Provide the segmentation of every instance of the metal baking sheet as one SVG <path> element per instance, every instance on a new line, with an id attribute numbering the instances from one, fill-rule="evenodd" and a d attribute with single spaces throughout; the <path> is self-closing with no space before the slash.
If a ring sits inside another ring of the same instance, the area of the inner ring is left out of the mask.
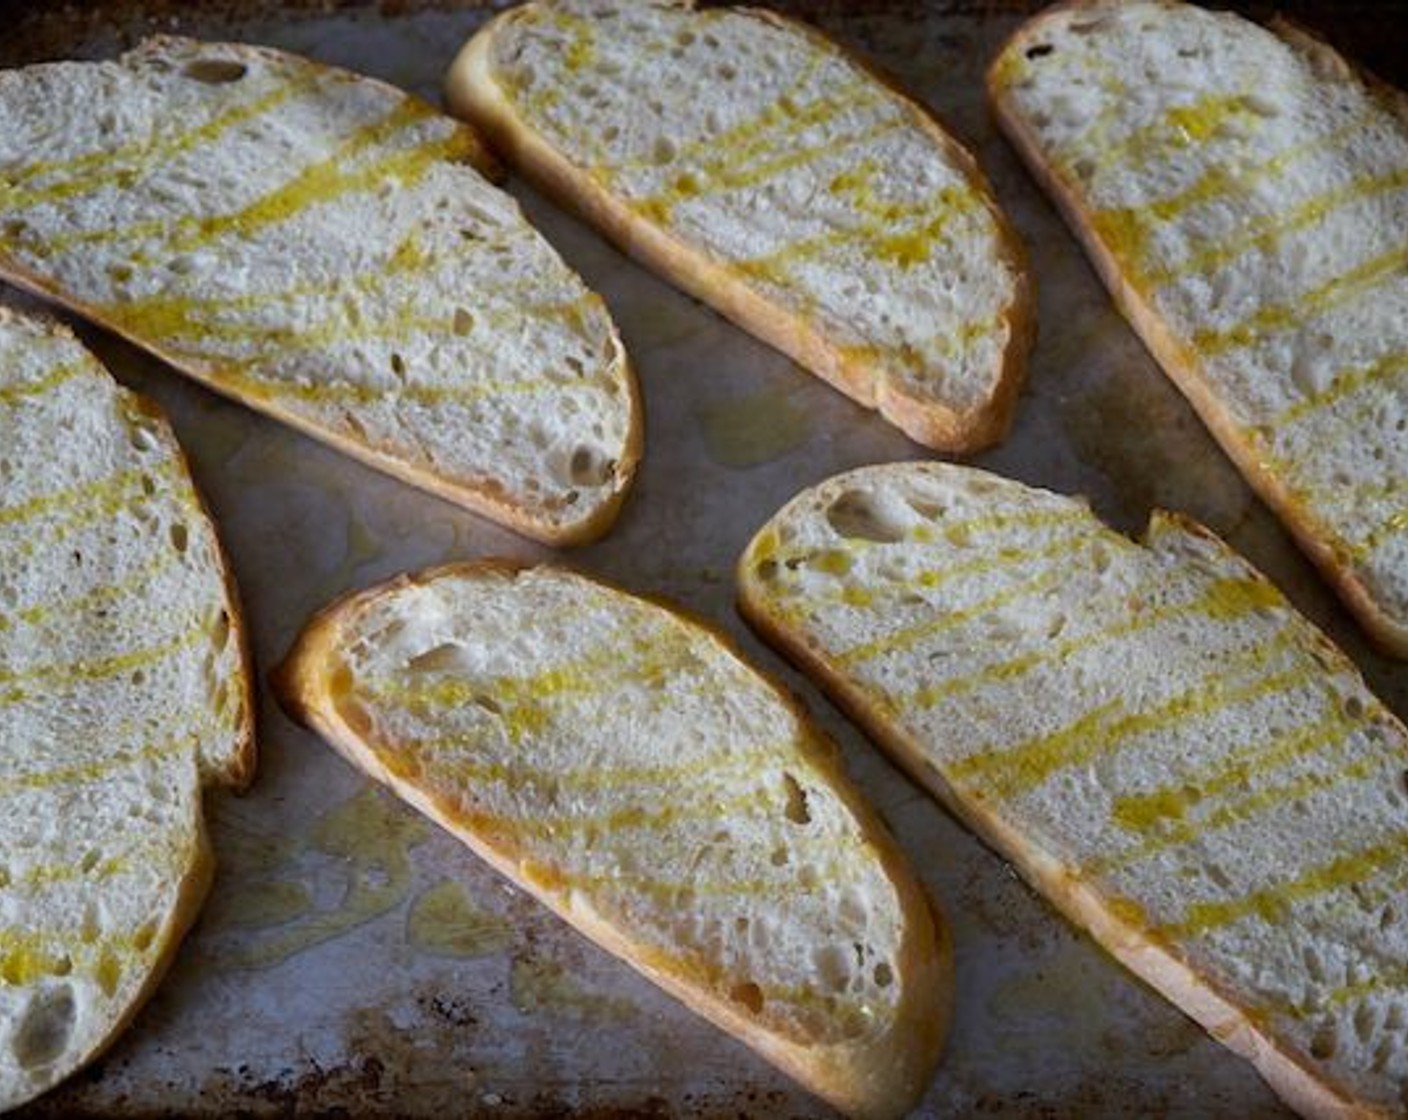
<path id="1" fill-rule="evenodd" d="M 819 1116 L 825 1109 L 768 1066 L 566 927 L 285 719 L 261 688 L 259 781 L 246 797 L 212 796 L 208 813 L 221 871 L 205 912 L 161 990 L 102 1061 L 26 1110 L 29 1116 L 192 1114 Z M 639 370 L 647 413 L 647 452 L 633 498 L 607 540 L 561 558 L 632 588 L 669 597 L 724 625 L 759 663 L 787 680 L 842 746 L 852 773 L 880 808 L 950 918 L 957 946 L 956 1015 L 947 1055 L 922 1107 L 922 1116 L 1283 1115 L 1258 1076 L 1056 916 L 996 857 L 904 778 L 812 689 L 745 629 L 732 610 L 731 565 L 756 527 L 797 490 L 853 465 L 925 455 L 897 432 L 639 268 L 515 180 L 510 187 L 567 260 L 607 297 Z M 1257 563 L 1348 648 L 1390 705 L 1408 715 L 1408 671 L 1373 656 L 1274 520 L 1255 499 L 1113 309 L 1075 245 L 994 130 L 981 101 L 981 67 L 1019 17 L 987 7 L 867 5 L 800 9 L 901 77 L 974 146 L 1031 249 L 1039 281 L 1041 337 L 1010 440 L 977 463 L 1025 481 L 1086 495 L 1117 526 L 1137 533 L 1155 505 L 1185 511 L 1206 522 Z M 304 618 L 335 595 L 414 566 L 492 554 L 544 560 L 551 552 L 390 479 L 189 383 L 127 345 L 88 328 L 81 331 L 120 379 L 162 401 L 172 417 L 234 561 L 262 675 L 279 659 Z M 63 56 L 104 57 L 156 30 L 271 44 L 385 78 L 435 100 L 443 68 L 485 12 L 420 4 L 82 5 L 44 9 L 0 2 L 0 64 Z"/>

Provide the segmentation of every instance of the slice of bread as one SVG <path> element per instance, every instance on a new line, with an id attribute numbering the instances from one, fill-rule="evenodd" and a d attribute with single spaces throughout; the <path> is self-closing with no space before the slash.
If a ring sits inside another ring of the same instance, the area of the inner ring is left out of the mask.
<path id="1" fill-rule="evenodd" d="M 241 625 L 220 548 L 171 431 L 154 406 L 119 387 L 67 329 L 0 307 L 0 786 L 5 810 L 0 832 L 0 1110 L 12 1108 L 52 1086 L 105 1049 L 158 983 L 210 885 L 211 865 L 202 822 L 202 786 L 245 784 L 253 772 L 252 705 Z"/>
<path id="2" fill-rule="evenodd" d="M 933 1073 L 948 1020 L 951 961 L 946 930 L 885 829 L 844 775 L 837 754 L 788 696 L 744 662 L 723 636 L 670 610 L 566 571 L 486 562 L 448 566 L 400 578 L 334 603 L 311 622 L 276 675 L 276 688 L 289 711 L 577 928 L 836 1106 L 857 1117 L 899 1116 L 918 1100 Z"/>
<path id="3" fill-rule="evenodd" d="M 1358 74 L 1322 43 L 1285 27 L 1262 28 L 1241 18 L 1168 1 L 1100 2 L 1056 7 L 1022 27 L 997 58 L 989 74 L 990 97 L 1003 127 L 1066 216 L 1127 318 L 1257 492 L 1279 515 L 1378 644 L 1393 656 L 1408 657 L 1408 414 L 1408 246 L 1408 98 Z"/>
<path id="4" fill-rule="evenodd" d="M 911 463 L 866 468 L 838 476 L 795 498 L 757 534 L 739 564 L 740 607 L 760 632 L 820 679 L 882 746 L 1007 859 L 1060 910 L 1233 1050 L 1249 1058 L 1290 1105 L 1314 1115 L 1399 1115 L 1408 1099 L 1408 793 L 1408 732 L 1372 695 L 1351 663 L 1256 571 L 1204 528 L 1174 515 L 1155 513 L 1142 546 L 1103 526 L 1084 503 L 959 466 Z"/>
<path id="5" fill-rule="evenodd" d="M 460 53 L 447 78 L 447 98 L 452 110 L 475 122 L 504 154 L 545 190 L 579 211 L 622 248 L 929 447 L 971 452 L 1001 439 L 1006 432 L 1034 333 L 1032 294 L 1023 251 L 971 156 L 921 107 L 831 41 L 809 28 L 762 9 L 708 9 L 662 0 L 551 0 L 512 9 L 487 24 Z"/>
<path id="6" fill-rule="evenodd" d="M 269 49 L 156 37 L 115 62 L 46 64 L 0 74 L 0 273 L 121 333 L 212 388 L 281 419 L 381 469 L 551 544 L 578 543 L 604 532 L 616 515 L 639 458 L 641 437 L 635 381 L 608 310 L 524 219 L 515 201 L 483 178 L 486 158 L 470 130 L 390 86 Z"/>

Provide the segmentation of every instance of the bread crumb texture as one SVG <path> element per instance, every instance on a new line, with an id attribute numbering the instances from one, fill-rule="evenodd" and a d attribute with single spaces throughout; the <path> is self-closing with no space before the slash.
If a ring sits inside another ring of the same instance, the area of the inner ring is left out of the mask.
<path id="1" fill-rule="evenodd" d="M 667 231 L 780 307 L 822 331 L 849 366 L 871 369 L 871 383 L 855 394 L 871 405 L 891 390 L 965 414 L 986 405 L 1001 379 L 1021 282 L 1018 266 L 989 194 L 956 144 L 941 144 L 924 114 L 819 36 L 763 13 L 732 9 L 694 10 L 689 4 L 559 0 L 520 8 L 494 26 L 492 76 L 522 122 L 642 220 Z"/>
<path id="2" fill-rule="evenodd" d="M 1157 514 L 1142 547 L 1104 526 L 1083 503 L 966 468 L 917 463 L 868 468 L 837 477 L 795 499 L 757 535 L 740 564 L 748 613 L 868 712 L 942 789 L 1011 842 L 1005 851 L 1057 895 L 1087 890 L 1124 929 L 1115 948 L 1129 964 L 1167 982 L 1171 973 L 1140 954 L 1145 943 L 1182 961 L 1295 1063 L 1349 1096 L 1394 1113 L 1408 1098 L 1408 787 L 1408 733 L 1368 690 L 1352 665 L 1261 576 L 1205 529 Z M 1236 1019 L 1213 1033 L 1233 1035 Z"/>
<path id="3" fill-rule="evenodd" d="M 1018 34 L 993 66 L 992 90 L 1077 207 L 1133 292 L 1172 335 L 1168 353 L 1181 353 L 1196 371 L 1194 395 L 1209 396 L 1250 479 L 1290 520 L 1321 541 L 1334 566 L 1362 585 L 1408 651 L 1408 242 L 1408 133 L 1401 101 L 1365 81 L 1326 48 L 1303 37 L 1284 38 L 1238 17 L 1178 3 L 1082 4 L 1045 14 Z"/>
<path id="4" fill-rule="evenodd" d="M 562 570 L 463 564 L 402 579 L 328 611 L 281 672 L 336 744 L 475 847 L 574 924 L 820 1094 L 859 1116 L 897 1116 L 919 1099 L 931 1075 L 947 1020 L 949 950 L 922 890 L 840 769 L 834 750 L 778 691 L 707 630 L 667 609 Z"/>
<path id="5" fill-rule="evenodd" d="M 283 416 L 390 469 L 485 499 L 475 507 L 548 538 L 570 531 L 619 498 L 634 465 L 634 399 L 624 357 L 606 308 L 523 218 L 516 203 L 473 169 L 480 150 L 468 129 L 394 88 L 272 50 L 159 37 L 114 62 L 46 64 L 0 74 L 6 125 L 0 138 L 0 265 L 77 304 L 224 392 Z"/>
<path id="6" fill-rule="evenodd" d="M 244 772 L 248 732 L 243 663 L 216 542 L 170 433 L 152 408 L 120 388 L 66 330 L 0 308 L 0 782 L 6 814 L 0 833 L 0 1107 L 11 1107 L 48 1088 L 94 1054 L 132 1012 L 190 918 L 192 881 L 205 874 L 200 812 L 201 781 Z"/>

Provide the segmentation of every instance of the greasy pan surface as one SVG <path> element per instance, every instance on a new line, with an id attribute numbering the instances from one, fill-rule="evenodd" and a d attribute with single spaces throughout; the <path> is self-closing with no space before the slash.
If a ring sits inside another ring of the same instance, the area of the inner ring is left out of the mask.
<path id="1" fill-rule="evenodd" d="M 262 690 L 262 773 L 249 796 L 214 799 L 212 833 L 221 872 L 203 918 L 160 992 L 106 1059 L 27 1110 L 37 1116 L 336 1112 L 373 1115 L 818 1115 L 821 1107 L 767 1066 L 576 935 L 412 813 L 368 786 L 330 751 L 283 718 Z M 887 818 L 954 925 L 958 985 L 953 1037 L 924 1114 L 1018 1116 L 1162 1114 L 1237 1117 L 1283 1114 L 1254 1073 L 1063 923 L 992 854 L 907 781 L 736 619 L 731 566 L 756 527 L 797 490 L 853 465 L 925 454 L 890 427 L 627 261 L 516 181 L 510 187 L 571 264 L 607 297 L 639 371 L 646 404 L 647 450 L 634 495 L 611 536 L 567 560 L 637 590 L 667 595 L 723 625 L 762 664 L 794 686 L 842 746 L 852 772 Z M 1189 512 L 1229 539 L 1342 642 L 1397 713 L 1408 716 L 1408 668 L 1378 659 L 1117 315 L 1083 257 L 992 126 L 982 102 L 982 68 L 1028 4 L 788 4 L 901 76 L 975 149 L 1032 251 L 1040 294 L 1040 338 L 1011 438 L 977 463 L 1031 483 L 1089 495 L 1102 515 L 1137 532 L 1154 505 Z M 262 672 L 277 662 L 305 617 L 335 595 L 411 567 L 490 554 L 543 559 L 549 552 L 366 468 L 190 384 L 132 348 L 93 330 L 83 332 L 120 379 L 158 398 L 171 414 L 233 558 Z M 440 74 L 485 12 L 432 3 L 123 3 L 56 6 L 0 1 L 0 64 L 110 55 L 155 31 L 267 43 L 368 72 L 438 100 Z M 1300 4 L 1282 8 L 1402 85 L 1408 60 L 1408 26 L 1393 4 Z"/>

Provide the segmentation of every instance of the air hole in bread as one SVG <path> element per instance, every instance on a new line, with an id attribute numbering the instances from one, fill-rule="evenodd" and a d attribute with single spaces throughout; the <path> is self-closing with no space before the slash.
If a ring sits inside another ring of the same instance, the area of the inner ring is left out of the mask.
<path id="1" fill-rule="evenodd" d="M 1353 1020 L 1354 1032 L 1361 1043 L 1368 1043 L 1375 1032 L 1376 1013 L 1373 1007 L 1367 1002 L 1361 1002 L 1354 1013 Z"/>
<path id="2" fill-rule="evenodd" d="M 1362 698 L 1356 695 L 1351 695 L 1344 698 L 1342 702 L 1342 709 L 1346 717 L 1352 720 L 1358 720 L 1364 717 L 1366 708 Z"/>
<path id="3" fill-rule="evenodd" d="M 608 476 L 605 462 L 599 458 L 596 449 L 585 446 L 579 446 L 574 451 L 569 462 L 569 477 L 571 482 L 579 486 L 599 485 L 605 481 Z"/>
<path id="4" fill-rule="evenodd" d="M 1050 55 L 1055 51 L 1054 45 L 1047 43 L 1033 45 L 1024 52 L 1026 59 L 1032 60 Z"/>
<path id="5" fill-rule="evenodd" d="M 652 157 L 655 163 L 662 165 L 672 162 L 678 154 L 677 146 L 670 137 L 663 136 L 656 139 L 652 151 Z"/>
<path id="6" fill-rule="evenodd" d="M 129 264 L 125 262 L 120 262 L 109 266 L 107 270 L 108 274 L 114 281 L 121 282 L 125 282 L 133 278 L 134 272 L 134 268 Z"/>
<path id="7" fill-rule="evenodd" d="M 861 491 L 846 491 L 831 503 L 826 512 L 826 518 L 832 529 L 844 538 L 868 540 L 878 543 L 895 543 L 904 539 L 904 529 L 899 526 L 879 508 L 871 497 Z"/>
<path id="8" fill-rule="evenodd" d="M 76 1020 L 76 1006 L 71 987 L 67 984 L 44 988 L 37 993 L 26 1008 L 11 1045 L 14 1056 L 19 1065 L 27 1069 L 48 1065 L 61 1056 L 67 1047 Z"/>
<path id="9" fill-rule="evenodd" d="M 1320 1028 L 1312 1039 L 1310 1046 L 1310 1054 L 1318 1060 L 1326 1060 L 1333 1057 L 1337 1050 L 1338 1043 L 1333 1027 L 1329 1025 Z"/>
<path id="10" fill-rule="evenodd" d="M 405 668 L 414 673 L 453 671 L 464 668 L 464 651 L 459 644 L 446 641 L 409 659 Z"/>
<path id="11" fill-rule="evenodd" d="M 132 684 L 136 686 L 143 685 L 146 681 L 147 677 L 145 671 L 141 669 L 136 669 L 131 674 L 129 679 Z"/>
<path id="12" fill-rule="evenodd" d="M 143 474 L 141 480 L 141 487 L 145 495 L 152 496 L 156 493 L 156 481 L 151 475 Z"/>
<path id="13" fill-rule="evenodd" d="M 770 856 L 770 862 L 773 867 L 782 867 L 787 865 L 790 860 L 790 855 L 788 849 L 783 846 L 775 847 Z"/>
<path id="14" fill-rule="evenodd" d="M 785 814 L 788 820 L 796 824 L 803 825 L 809 824 L 812 818 L 809 810 L 807 793 L 790 773 L 784 773 L 783 780 L 787 796 Z"/>
<path id="15" fill-rule="evenodd" d="M 169 528 L 169 535 L 172 546 L 177 553 L 184 554 L 189 546 L 189 532 L 186 525 L 180 522 L 173 522 Z"/>
<path id="16" fill-rule="evenodd" d="M 230 617 L 228 612 L 222 609 L 218 612 L 211 630 L 212 644 L 218 648 L 223 648 L 228 642 L 230 635 Z"/>
<path id="17" fill-rule="evenodd" d="M 452 328 L 456 334 L 463 336 L 471 333 L 475 324 L 475 319 L 471 312 L 462 307 L 457 307 L 453 315 Z"/>
<path id="18" fill-rule="evenodd" d="M 136 425 L 129 431 L 129 443 L 135 449 L 141 451 L 150 451 L 157 448 L 158 442 L 154 433 L 146 427 L 141 425 Z"/>
<path id="19" fill-rule="evenodd" d="M 737 76 L 737 69 L 730 64 L 724 63 L 717 68 L 717 74 L 720 79 L 724 81 L 733 81 Z"/>
<path id="20" fill-rule="evenodd" d="M 4 236 L 8 239 L 17 239 L 28 229 L 28 223 L 23 220 L 13 219 L 5 222 L 2 228 Z"/>
<path id="21" fill-rule="evenodd" d="M 1067 28 L 1074 34 L 1084 36 L 1092 34 L 1108 26 L 1112 22 L 1109 16 L 1081 21 L 1072 21 Z"/>
<path id="22" fill-rule="evenodd" d="M 758 984 L 752 981 L 746 981 L 734 986 L 730 993 L 730 997 L 736 1002 L 741 1004 L 754 1014 L 760 1013 L 763 1007 L 764 1001 L 762 990 Z"/>
<path id="23" fill-rule="evenodd" d="M 91 873 L 101 860 L 101 852 L 96 849 L 90 849 L 85 854 L 80 862 L 79 867 L 81 873 L 86 874 Z"/>
<path id="24" fill-rule="evenodd" d="M 406 373 L 406 364 L 404 359 L 401 354 L 394 352 L 390 356 L 390 366 L 394 374 L 398 377 L 404 377 Z"/>
<path id="25" fill-rule="evenodd" d="M 187 77 L 206 84 L 228 84 L 242 79 L 248 72 L 247 66 L 241 62 L 225 59 L 198 59 L 188 63 L 181 72 Z"/>
<path id="26" fill-rule="evenodd" d="M 778 570 L 777 562 L 771 558 L 760 560 L 754 567 L 754 572 L 757 578 L 764 581 L 770 581 L 776 577 Z"/>
<path id="27" fill-rule="evenodd" d="M 750 919 L 746 916 L 739 916 L 735 918 L 734 925 L 735 931 L 740 934 L 744 934 L 748 931 L 750 924 Z"/>

